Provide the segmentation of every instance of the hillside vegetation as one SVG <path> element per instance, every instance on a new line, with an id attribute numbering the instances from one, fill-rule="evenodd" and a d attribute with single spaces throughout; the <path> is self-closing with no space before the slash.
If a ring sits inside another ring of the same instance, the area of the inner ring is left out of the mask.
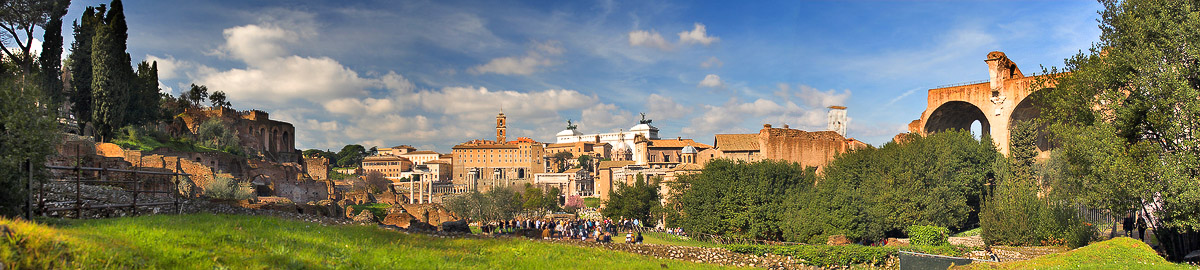
<path id="1" fill-rule="evenodd" d="M 188 269 L 504 269 L 660 269 L 664 264 L 671 269 L 725 269 L 720 266 L 659 259 L 615 251 L 509 238 L 447 238 L 386 230 L 371 226 L 329 226 L 262 216 L 192 214 L 176 216 L 165 215 L 95 220 L 56 220 L 46 224 L 0 219 L 0 233 L 8 235 L 0 238 L 0 261 L 5 269 L 54 269 L 75 268 L 98 269 L 127 268 Z"/>
<path id="2" fill-rule="evenodd" d="M 1167 261 L 1147 245 L 1135 239 L 1125 237 L 1099 242 L 1067 252 L 1047 255 L 1026 261 L 1003 263 L 977 263 L 964 266 L 962 269 L 1197 269 L 1197 267 L 1183 264 L 1175 264 Z"/>

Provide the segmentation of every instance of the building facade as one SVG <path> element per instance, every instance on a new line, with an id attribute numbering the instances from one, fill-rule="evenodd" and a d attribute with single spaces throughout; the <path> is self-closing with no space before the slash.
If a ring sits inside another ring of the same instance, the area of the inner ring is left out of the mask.
<path id="1" fill-rule="evenodd" d="M 806 167 L 815 167 L 820 171 L 838 155 L 850 150 L 866 147 L 866 143 L 850 138 L 846 138 L 834 131 L 825 131 L 809 132 L 790 128 L 786 125 L 782 128 L 774 128 L 769 124 L 765 124 L 758 134 L 724 134 L 716 135 L 716 146 L 712 149 L 700 149 L 697 158 L 698 163 L 702 165 L 713 159 L 722 158 L 752 162 L 766 159 L 792 161 Z"/>
<path id="2" fill-rule="evenodd" d="M 497 117 L 496 124 L 496 141 L 475 140 L 454 146 L 452 150 L 452 172 L 454 185 L 464 185 L 471 190 L 489 190 L 494 187 L 501 186 L 511 186 L 532 182 L 534 173 L 545 173 L 544 144 L 522 136 L 515 141 L 506 141 L 507 136 L 505 115 L 501 112 Z"/>

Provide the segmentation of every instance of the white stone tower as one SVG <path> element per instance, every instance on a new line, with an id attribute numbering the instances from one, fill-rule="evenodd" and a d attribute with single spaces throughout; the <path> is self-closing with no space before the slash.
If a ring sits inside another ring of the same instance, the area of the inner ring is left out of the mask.
<path id="1" fill-rule="evenodd" d="M 828 114 L 828 130 L 837 132 L 840 135 L 844 137 L 846 136 L 847 119 L 846 112 L 846 107 L 842 106 L 832 106 L 828 107 L 830 110 Z"/>

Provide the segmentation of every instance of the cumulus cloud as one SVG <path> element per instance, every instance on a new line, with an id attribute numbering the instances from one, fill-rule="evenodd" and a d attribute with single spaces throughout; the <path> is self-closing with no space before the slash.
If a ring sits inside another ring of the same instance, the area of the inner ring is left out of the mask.
<path id="1" fill-rule="evenodd" d="M 844 90 L 840 93 L 833 89 L 822 91 L 813 87 L 805 85 L 800 85 L 799 92 L 794 95 L 802 100 L 805 105 L 811 107 L 824 108 L 830 106 L 844 106 L 851 94 L 850 90 Z"/>
<path id="2" fill-rule="evenodd" d="M 656 31 L 635 30 L 628 33 L 629 44 L 632 46 L 640 46 L 661 49 L 659 50 L 668 51 L 672 49 L 672 45 L 667 41 Z"/>
<path id="3" fill-rule="evenodd" d="M 792 128 L 810 131 L 822 131 L 827 129 L 828 106 L 837 105 L 844 105 L 852 93 L 848 90 L 837 91 L 833 90 L 822 91 L 811 86 L 803 85 L 798 86 L 796 92 L 788 84 L 780 84 L 773 100 L 763 99 L 758 99 L 752 102 L 742 102 L 735 98 L 722 105 L 702 105 L 702 114 L 691 119 L 689 126 L 682 129 L 683 133 L 698 136 L 704 136 L 714 133 L 752 132 L 757 129 L 754 125 L 768 123 L 778 126 L 788 125 Z M 753 120 L 758 122 L 748 126 Z"/>
<path id="4" fill-rule="evenodd" d="M 615 105 L 611 104 L 597 104 L 582 111 L 582 118 L 579 122 L 580 128 L 586 128 L 595 132 L 608 132 L 618 128 L 625 128 L 632 125 L 633 121 L 632 113 L 621 109 Z"/>
<path id="5" fill-rule="evenodd" d="M 718 68 L 722 67 L 724 63 L 720 60 L 714 56 L 709 58 L 699 65 L 703 68 Z"/>
<path id="6" fill-rule="evenodd" d="M 493 73 L 505 75 L 530 75 L 538 71 L 539 68 L 552 66 L 558 63 L 549 57 L 554 56 L 561 55 L 565 50 L 558 41 L 550 41 L 543 43 L 535 43 L 532 49 L 527 52 L 524 56 L 514 57 L 505 57 L 493 59 L 485 64 L 470 68 L 469 72 L 473 74 Z"/>
<path id="7" fill-rule="evenodd" d="M 713 74 L 709 74 L 697 85 L 701 87 L 705 87 L 716 88 L 721 89 L 725 87 L 725 84 L 718 75 Z"/>
<path id="8" fill-rule="evenodd" d="M 645 107 L 649 115 L 655 118 L 667 120 L 668 119 L 679 119 L 690 114 L 693 110 L 693 108 L 684 106 L 674 101 L 671 97 L 655 94 L 651 94 L 646 100 Z"/>
<path id="9" fill-rule="evenodd" d="M 699 23 L 695 23 L 693 30 L 689 31 L 685 31 L 678 33 L 679 38 L 681 43 L 686 44 L 701 44 L 707 46 L 711 44 L 720 40 L 719 38 L 707 35 L 705 25 Z"/>

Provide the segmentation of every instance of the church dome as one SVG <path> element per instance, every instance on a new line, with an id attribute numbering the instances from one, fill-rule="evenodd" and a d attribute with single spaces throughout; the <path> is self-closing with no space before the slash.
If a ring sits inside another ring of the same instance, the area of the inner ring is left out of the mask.
<path id="1" fill-rule="evenodd" d="M 681 151 L 681 153 L 686 154 L 694 154 L 698 153 L 697 149 L 690 145 L 686 145 Z"/>

